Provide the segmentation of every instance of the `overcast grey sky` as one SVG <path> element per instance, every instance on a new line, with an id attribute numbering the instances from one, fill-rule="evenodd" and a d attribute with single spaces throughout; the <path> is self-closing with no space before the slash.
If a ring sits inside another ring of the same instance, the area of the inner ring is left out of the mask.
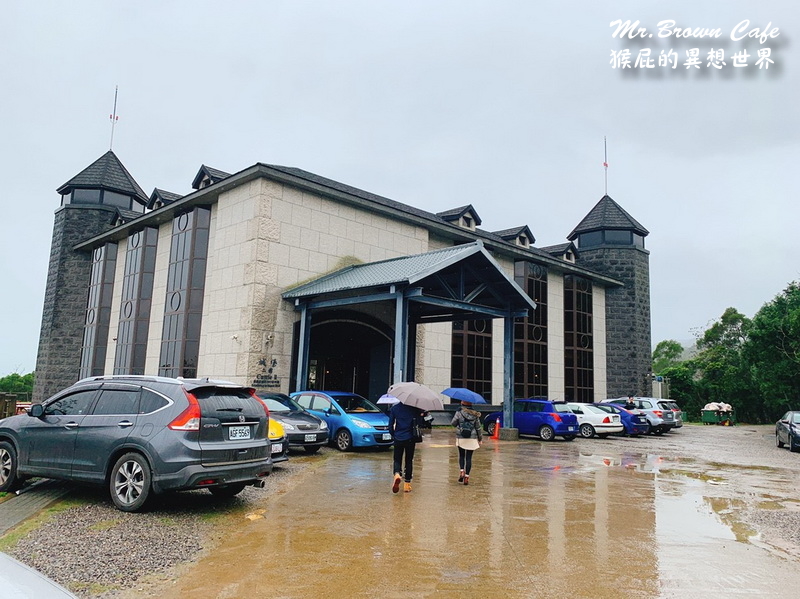
<path id="1" fill-rule="evenodd" d="M 0 281 L 0 375 L 34 370 L 52 228 L 60 186 L 108 150 L 115 85 L 120 87 L 113 149 L 148 194 L 155 187 L 186 194 L 201 163 L 233 173 L 258 162 L 295 166 L 433 212 L 472 203 L 490 232 L 527 223 L 541 246 L 561 243 L 604 194 L 603 137 L 608 136 L 609 195 L 649 230 L 653 343 L 668 338 L 686 340 L 732 305 L 750 317 L 800 274 L 797 256 L 797 166 L 800 162 L 798 91 L 800 12 L 794 2 L 634 1 L 498 1 L 386 0 L 217 2 L 173 0 L 146 2 L 37 1 L 5 5 L 0 30 L 0 63 L 3 167 Z M 677 27 L 721 29 L 720 38 L 681 39 L 659 36 L 657 22 L 674 19 Z M 652 50 L 653 69 L 613 69 L 610 54 L 628 48 L 634 61 L 642 48 Z M 614 20 L 638 20 L 654 37 L 621 40 L 612 37 Z M 744 19 L 754 28 L 780 31 L 771 39 L 730 40 L 731 32 Z M 658 55 L 673 49 L 679 57 L 678 68 L 658 67 Z M 706 67 L 710 50 L 724 50 L 724 68 Z M 701 69 L 684 67 L 690 48 L 700 49 Z M 770 48 L 770 69 L 755 67 L 759 49 Z M 735 68 L 731 56 L 746 49 L 749 66 Z"/>

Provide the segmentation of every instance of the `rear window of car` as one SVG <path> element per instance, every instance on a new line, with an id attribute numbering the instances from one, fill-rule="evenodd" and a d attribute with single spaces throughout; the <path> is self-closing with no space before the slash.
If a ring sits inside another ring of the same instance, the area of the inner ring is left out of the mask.
<path id="1" fill-rule="evenodd" d="M 553 405 L 555 412 L 564 413 L 572 413 L 572 410 L 566 405 L 568 404 L 553 404 Z"/>
<path id="2" fill-rule="evenodd" d="M 204 416 L 226 409 L 246 409 L 252 411 L 258 407 L 257 400 L 251 396 L 249 392 L 244 388 L 238 389 L 211 387 L 209 388 L 202 388 L 193 390 L 192 394 L 197 398 Z M 260 412 L 263 414 L 263 407 Z"/>

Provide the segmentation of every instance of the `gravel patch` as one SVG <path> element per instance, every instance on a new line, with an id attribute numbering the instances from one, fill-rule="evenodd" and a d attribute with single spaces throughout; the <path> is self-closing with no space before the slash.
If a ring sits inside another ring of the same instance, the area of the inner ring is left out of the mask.
<path id="1" fill-rule="evenodd" d="M 176 567 L 196 560 L 203 552 L 213 548 L 217 531 L 229 519 L 256 510 L 263 501 L 272 494 L 287 489 L 293 480 L 317 461 L 326 459 L 324 453 L 334 451 L 324 447 L 320 454 L 312 456 L 299 454 L 275 466 L 263 489 L 248 487 L 233 499 L 217 499 L 206 491 L 182 492 L 156 497 L 143 513 L 125 513 L 116 509 L 101 489 L 83 488 L 73 491 L 69 496 L 79 504 L 59 512 L 33 531 L 23 537 L 8 553 L 66 587 L 79 596 L 93 599 L 119 597 L 132 591 L 134 596 L 149 595 L 148 588 L 168 577 Z"/>

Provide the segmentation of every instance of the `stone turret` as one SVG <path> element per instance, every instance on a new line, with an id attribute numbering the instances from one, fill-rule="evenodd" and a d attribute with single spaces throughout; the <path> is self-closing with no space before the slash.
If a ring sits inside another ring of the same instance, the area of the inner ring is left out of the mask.
<path id="1" fill-rule="evenodd" d="M 81 350 L 84 338 L 84 327 L 87 317 L 87 301 L 92 263 L 92 252 L 76 250 L 75 246 L 79 243 L 109 230 L 119 209 L 143 213 L 149 199 L 112 151 L 108 152 L 56 190 L 61 196 L 61 204 L 55 213 L 51 250 L 35 376 L 34 401 L 41 401 L 79 379 L 81 367 Z"/>
<path id="2" fill-rule="evenodd" d="M 651 323 L 649 269 L 649 251 L 645 249 L 644 241 L 649 232 L 609 196 L 605 195 L 570 234 L 567 239 L 576 243 L 580 257 L 579 264 L 624 282 L 623 288 L 608 288 L 606 293 L 607 367 L 607 393 L 609 397 L 620 397 L 630 394 L 650 396 L 651 350 Z"/>

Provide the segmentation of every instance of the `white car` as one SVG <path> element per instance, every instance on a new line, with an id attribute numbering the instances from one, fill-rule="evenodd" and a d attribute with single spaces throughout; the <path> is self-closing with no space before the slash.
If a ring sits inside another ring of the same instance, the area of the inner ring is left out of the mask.
<path id="1" fill-rule="evenodd" d="M 605 438 L 612 434 L 622 433 L 624 429 L 618 414 L 611 414 L 597 407 L 590 404 L 571 402 L 567 402 L 567 406 L 577 417 L 579 425 L 579 433 L 582 438 L 591 438 L 595 436 Z"/>

